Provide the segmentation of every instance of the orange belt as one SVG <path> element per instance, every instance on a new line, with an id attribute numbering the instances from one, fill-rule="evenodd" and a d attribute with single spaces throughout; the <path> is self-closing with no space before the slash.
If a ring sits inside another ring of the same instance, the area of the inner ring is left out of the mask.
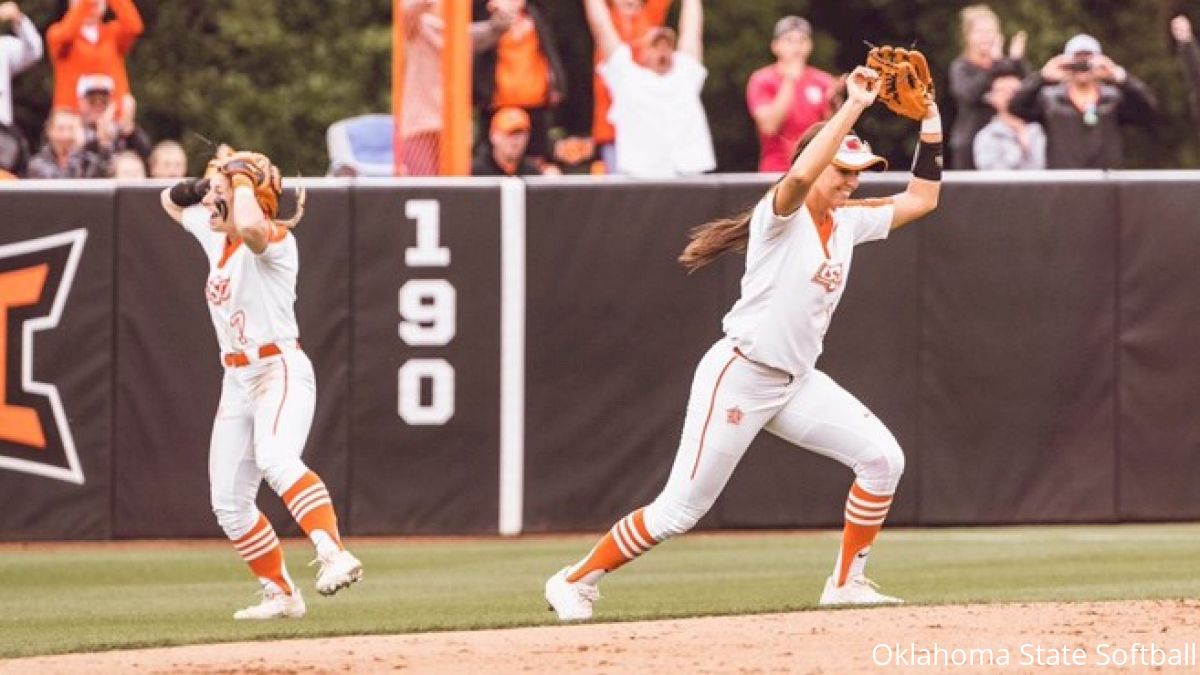
<path id="1" fill-rule="evenodd" d="M 242 367 L 250 365 L 251 361 L 250 357 L 244 352 L 231 352 L 223 355 L 223 362 L 226 367 Z M 258 359 L 263 359 L 281 354 L 282 350 L 278 345 L 271 343 L 259 347 L 257 351 Z"/>

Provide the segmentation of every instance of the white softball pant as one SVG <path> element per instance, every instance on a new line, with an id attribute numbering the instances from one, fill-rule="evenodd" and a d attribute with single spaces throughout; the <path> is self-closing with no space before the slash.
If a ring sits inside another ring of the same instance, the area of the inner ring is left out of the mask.
<path id="1" fill-rule="evenodd" d="M 257 521 L 258 513 L 255 501 L 260 484 L 264 479 L 277 494 L 281 494 L 309 470 L 300 458 L 311 426 L 315 407 L 316 387 L 312 364 L 302 350 L 287 347 L 282 354 L 240 367 L 227 367 L 224 375 L 221 398 L 215 419 L 210 447 L 209 464 L 211 503 L 219 524 L 230 539 L 236 540 L 247 534 Z"/>
<path id="2" fill-rule="evenodd" d="M 874 494 L 893 494 L 904 468 L 904 454 L 889 430 L 861 402 L 817 369 L 794 379 L 784 372 L 752 362 L 738 353 L 731 341 L 722 338 L 707 353 L 696 368 L 681 439 L 669 480 L 661 494 L 644 510 L 644 523 L 656 541 L 689 531 L 712 506 L 756 435 L 762 428 L 795 445 L 839 461 L 852 469 L 862 488 Z"/>

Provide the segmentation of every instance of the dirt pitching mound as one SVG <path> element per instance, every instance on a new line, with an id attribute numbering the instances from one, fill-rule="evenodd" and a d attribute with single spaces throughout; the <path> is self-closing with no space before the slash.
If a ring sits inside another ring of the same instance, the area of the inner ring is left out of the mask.
<path id="1" fill-rule="evenodd" d="M 0 661 L 0 672 L 51 673 L 474 673 L 846 673 L 872 671 L 945 672 L 1171 672 L 1197 669 L 1196 644 L 1200 639 L 1200 600 L 1061 604 L 1057 603 L 879 608 L 610 624 L 573 625 L 499 630 L 208 645 L 48 657 Z"/>

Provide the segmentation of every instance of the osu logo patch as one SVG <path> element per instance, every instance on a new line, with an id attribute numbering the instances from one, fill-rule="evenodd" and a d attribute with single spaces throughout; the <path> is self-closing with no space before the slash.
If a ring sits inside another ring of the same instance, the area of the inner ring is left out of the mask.
<path id="1" fill-rule="evenodd" d="M 828 292 L 834 292 L 841 286 L 844 276 L 844 269 L 843 264 L 839 263 L 831 265 L 827 260 L 822 262 L 820 266 L 812 278 L 813 282 L 821 286 Z"/>
<path id="2" fill-rule="evenodd" d="M 735 406 L 736 407 L 729 408 L 726 412 L 726 420 L 729 425 L 737 426 L 740 425 L 744 418 L 744 413 L 739 407 Z"/>
<path id="3" fill-rule="evenodd" d="M 0 468 L 80 484 L 85 482 L 64 408 L 56 385 L 36 380 L 34 353 L 38 333 L 58 327 L 87 238 L 86 229 L 75 230 L 0 246 Z"/>

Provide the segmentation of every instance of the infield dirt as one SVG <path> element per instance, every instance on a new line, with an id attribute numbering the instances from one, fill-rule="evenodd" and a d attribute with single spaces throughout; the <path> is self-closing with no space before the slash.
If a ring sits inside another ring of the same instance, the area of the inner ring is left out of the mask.
<path id="1" fill-rule="evenodd" d="M 1197 670 L 1196 645 L 1200 640 L 1200 600 L 1084 603 L 1033 603 L 954 606 L 911 606 L 607 624 L 603 623 L 514 629 L 202 645 L 162 649 L 108 652 L 0 661 L 0 673 L 283 673 L 677 673 L 1036 672 L 1179 672 Z"/>

